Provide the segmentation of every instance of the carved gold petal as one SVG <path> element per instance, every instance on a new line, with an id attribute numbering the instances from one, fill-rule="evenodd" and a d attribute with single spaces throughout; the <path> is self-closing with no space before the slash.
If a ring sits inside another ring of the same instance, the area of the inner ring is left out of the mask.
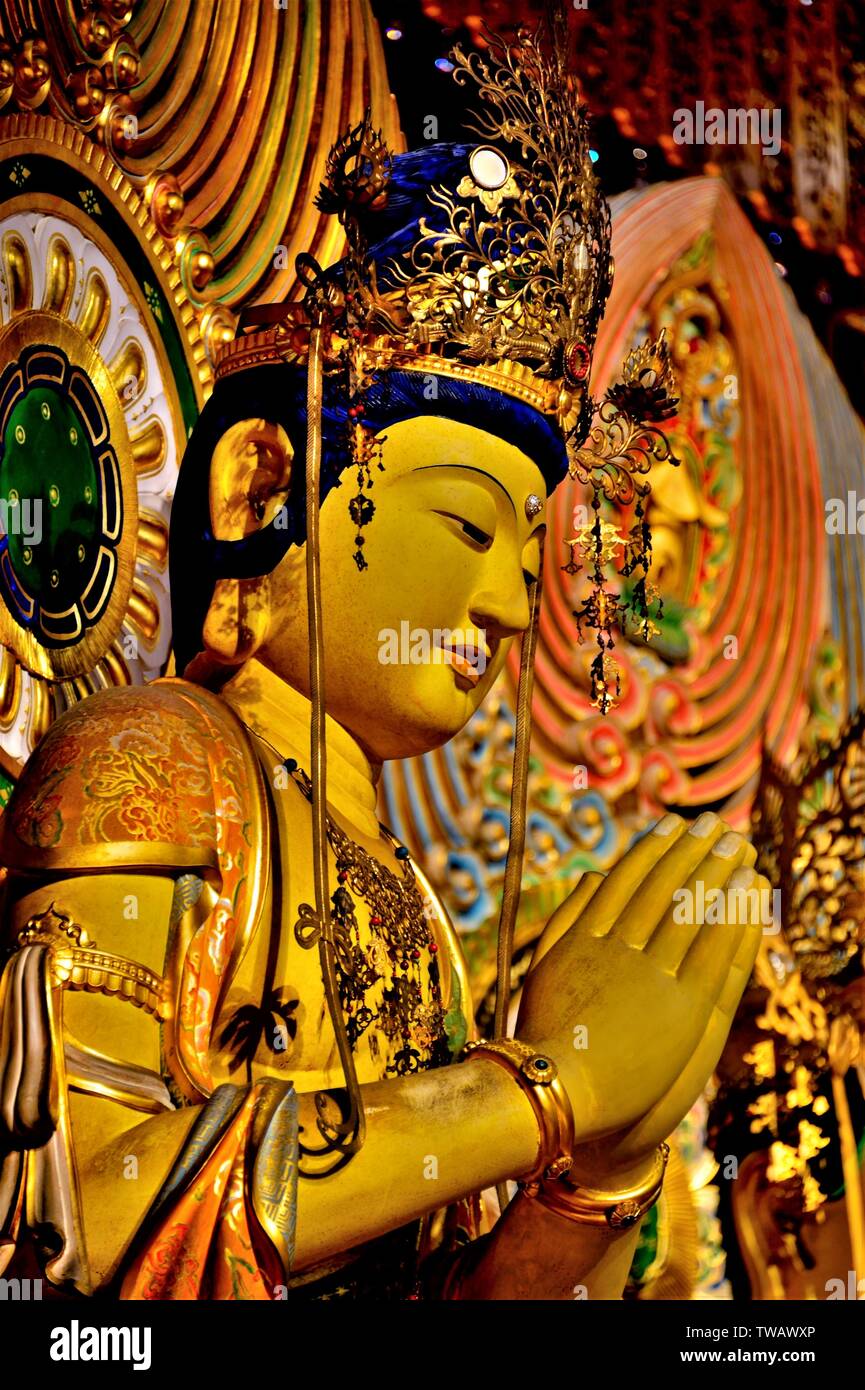
<path id="1" fill-rule="evenodd" d="M 29 113 L 0 117 L 0 151 L 6 159 L 19 153 L 23 159 L 32 154 L 49 155 L 85 170 L 93 182 L 104 186 L 106 195 L 133 233 L 153 265 L 154 270 L 174 309 L 185 345 L 187 360 L 201 405 L 212 387 L 212 375 L 202 340 L 195 311 L 183 286 L 174 262 L 173 249 L 160 234 L 149 213 L 146 203 L 106 149 L 94 143 L 78 130 L 61 120 Z"/>

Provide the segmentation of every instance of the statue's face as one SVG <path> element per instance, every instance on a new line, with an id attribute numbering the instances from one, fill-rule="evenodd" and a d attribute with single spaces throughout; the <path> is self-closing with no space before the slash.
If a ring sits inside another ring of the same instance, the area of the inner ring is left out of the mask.
<path id="1" fill-rule="evenodd" d="M 384 473 L 374 469 L 374 516 L 364 531 L 367 569 L 359 573 L 354 560 L 356 528 L 348 514 L 348 501 L 355 491 L 354 476 L 348 472 L 322 505 L 320 550 L 328 714 L 350 731 L 376 761 L 419 754 L 444 743 L 465 725 L 500 673 L 511 639 L 529 624 L 528 586 L 537 575 L 546 508 L 530 518 L 525 505 L 532 495 L 545 502 L 545 483 L 537 466 L 517 448 L 479 429 L 440 418 L 418 417 L 388 427 L 383 448 Z M 296 550 L 285 558 L 272 577 L 270 634 L 259 655 L 288 682 L 308 695 L 308 636 L 303 553 Z"/>

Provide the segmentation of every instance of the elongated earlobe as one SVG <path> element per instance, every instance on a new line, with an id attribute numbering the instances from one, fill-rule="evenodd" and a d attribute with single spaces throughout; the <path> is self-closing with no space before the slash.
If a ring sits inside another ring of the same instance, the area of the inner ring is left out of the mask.
<path id="1" fill-rule="evenodd" d="M 210 483 L 211 525 L 215 539 L 231 541 L 240 539 L 271 523 L 281 507 L 286 504 L 290 487 L 293 450 L 284 428 L 260 418 L 238 421 L 220 438 L 212 457 Z M 216 582 L 202 633 L 204 651 L 197 655 L 183 673 L 187 678 L 205 683 L 252 658 L 266 640 L 270 627 L 270 584 L 268 575 L 247 579 L 223 579 Z"/>
<path id="2" fill-rule="evenodd" d="M 217 582 L 203 629 L 203 636 L 206 649 L 218 664 L 239 665 L 252 657 L 265 640 L 269 631 L 270 621 L 269 585 L 267 577 L 253 580 L 221 580 Z"/>

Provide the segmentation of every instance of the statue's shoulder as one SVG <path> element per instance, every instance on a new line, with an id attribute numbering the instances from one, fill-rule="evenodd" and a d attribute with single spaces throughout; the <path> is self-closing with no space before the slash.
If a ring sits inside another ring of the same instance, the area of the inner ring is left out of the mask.
<path id="1" fill-rule="evenodd" d="M 260 769 L 248 731 L 220 695 L 181 680 L 161 680 L 142 687 L 125 687 L 98 692 L 62 715 L 53 725 L 28 762 L 4 812 L 0 834 L 0 863 L 12 870 L 75 871 L 113 867 L 217 868 L 226 837 L 225 824 L 249 826 L 262 814 L 263 790 Z"/>

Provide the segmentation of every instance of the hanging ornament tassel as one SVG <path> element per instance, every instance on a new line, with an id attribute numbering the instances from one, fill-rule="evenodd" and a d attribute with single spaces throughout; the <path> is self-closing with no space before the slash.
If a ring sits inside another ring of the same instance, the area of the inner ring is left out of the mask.
<path id="1" fill-rule="evenodd" d="M 573 576 L 588 568 L 592 585 L 590 594 L 575 611 L 579 640 L 584 641 L 583 626 L 596 630 L 598 652 L 590 667 L 591 701 L 605 715 L 621 698 L 621 675 L 612 655 L 615 629 L 627 633 L 629 618 L 646 641 L 658 631 L 651 617 L 651 606 L 657 602 L 656 617 L 661 615 L 658 593 L 648 583 L 652 546 L 646 508 L 651 486 L 643 478 L 656 463 L 679 464 L 658 424 L 676 413 L 668 348 L 663 330 L 657 341 L 648 341 L 631 353 L 624 364 L 622 381 L 611 387 L 591 413 L 597 421 L 590 429 L 583 445 L 568 440 L 570 476 L 591 488 L 594 521 L 568 542 L 571 557 L 563 569 Z M 625 508 L 635 502 L 634 523 L 625 542 L 616 527 L 601 519 L 602 499 Z M 624 578 L 636 577 L 630 596 L 624 600 L 606 587 L 606 569 L 616 562 L 620 548 L 625 547 L 619 571 Z"/>
<path id="2" fill-rule="evenodd" d="M 610 653 L 614 647 L 614 629 L 621 619 L 623 607 L 616 593 L 607 588 L 605 568 L 613 562 L 622 544 L 617 528 L 601 518 L 601 486 L 594 481 L 592 505 L 595 520 L 569 541 L 570 560 L 562 569 L 573 576 L 587 570 L 591 580 L 591 592 L 574 611 L 579 643 L 585 642 L 584 628 L 594 631 L 598 651 L 590 666 L 591 698 L 593 704 L 604 714 L 615 705 L 621 694 L 619 671 Z"/>

